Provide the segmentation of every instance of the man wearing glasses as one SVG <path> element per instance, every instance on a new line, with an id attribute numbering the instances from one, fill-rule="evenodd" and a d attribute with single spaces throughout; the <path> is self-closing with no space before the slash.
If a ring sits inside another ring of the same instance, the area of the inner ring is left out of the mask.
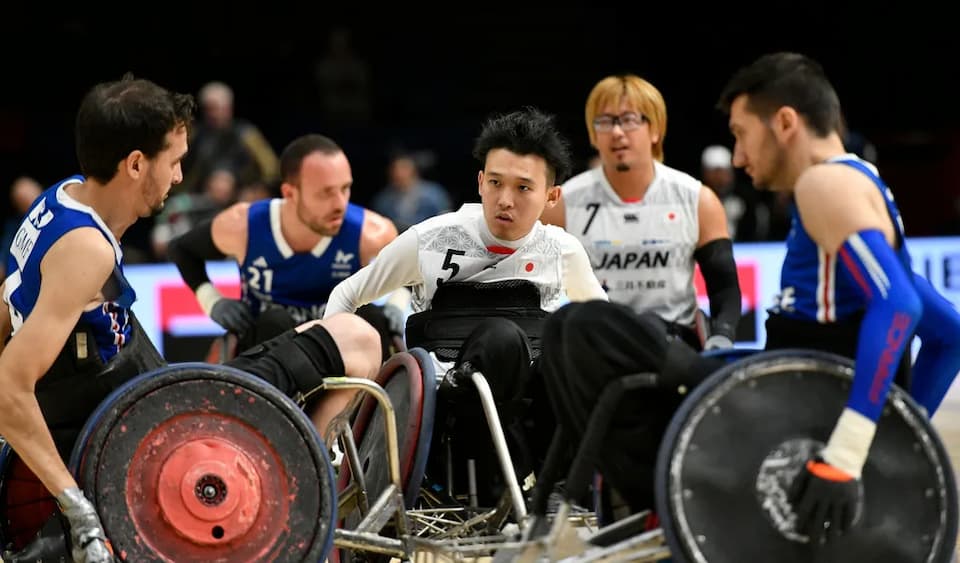
<path id="1" fill-rule="evenodd" d="M 602 164 L 570 179 L 562 187 L 560 203 L 545 213 L 541 221 L 561 226 L 579 239 L 590 255 L 595 274 L 607 290 L 611 301 L 630 306 L 634 311 L 656 313 L 667 325 L 668 331 L 700 350 L 701 342 L 696 329 L 697 300 L 694 285 L 694 266 L 699 263 L 710 302 L 710 335 L 702 345 L 706 349 L 732 347 L 741 313 L 741 296 L 725 212 L 715 193 L 687 174 L 663 164 L 663 147 L 667 120 L 665 103 L 660 92 L 650 83 L 634 75 L 609 76 L 596 83 L 586 102 L 586 121 L 591 145 L 597 150 Z"/>

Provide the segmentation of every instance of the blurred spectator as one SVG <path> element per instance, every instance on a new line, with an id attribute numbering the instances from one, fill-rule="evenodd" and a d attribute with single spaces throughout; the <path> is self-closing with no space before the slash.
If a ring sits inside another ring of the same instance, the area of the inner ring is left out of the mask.
<path id="1" fill-rule="evenodd" d="M 210 82 L 200 90 L 199 97 L 203 118 L 193 129 L 190 141 L 190 149 L 183 163 L 184 179 L 177 191 L 197 193 L 202 189 L 202 184 L 217 168 L 230 171 L 240 186 L 259 181 L 270 182 L 279 179 L 279 160 L 275 152 L 258 128 L 248 121 L 234 117 L 234 94 L 230 87 L 220 82 Z"/>
<path id="2" fill-rule="evenodd" d="M 264 182 L 256 182 L 241 187 L 238 191 L 237 196 L 237 202 L 253 202 L 278 196 Z"/>
<path id="3" fill-rule="evenodd" d="M 23 218 L 35 199 L 41 195 L 43 188 L 37 181 L 30 177 L 21 176 L 12 183 L 10 189 L 10 197 L 12 216 L 5 221 L 3 229 L 1 244 L 2 260 L 0 264 L 0 271 L 5 279 L 6 264 L 15 235 Z"/>
<path id="4" fill-rule="evenodd" d="M 721 145 L 711 145 L 702 152 L 702 182 L 715 191 L 725 209 L 730 236 L 736 242 L 764 241 L 769 237 L 770 215 L 769 207 L 762 201 L 761 196 L 752 186 L 747 186 L 737 181 L 735 172 L 732 166 L 732 155 L 729 149 Z"/>
<path id="5" fill-rule="evenodd" d="M 388 167 L 389 184 L 374 197 L 371 209 L 391 219 L 400 232 L 412 225 L 419 223 L 428 218 L 450 211 L 452 207 L 450 196 L 444 187 L 436 183 L 423 179 L 420 175 L 417 162 L 412 155 L 404 153 L 394 156 Z"/>
<path id="6" fill-rule="evenodd" d="M 167 259 L 167 247 L 170 240 L 185 233 L 198 223 L 213 216 L 234 202 L 236 194 L 236 180 L 231 171 L 224 169 L 213 170 L 207 179 L 203 193 L 197 194 L 187 192 L 178 194 L 169 198 L 160 214 L 156 218 L 151 237 L 153 250 L 155 258 L 162 261 Z"/>
<path id="7" fill-rule="evenodd" d="M 317 60 L 315 71 L 315 81 L 319 91 L 321 107 L 324 119 L 332 123 L 363 124 L 370 119 L 372 112 L 370 73 L 368 64 L 354 51 L 350 29 L 338 28 L 332 31 L 328 37 L 327 51 Z"/>

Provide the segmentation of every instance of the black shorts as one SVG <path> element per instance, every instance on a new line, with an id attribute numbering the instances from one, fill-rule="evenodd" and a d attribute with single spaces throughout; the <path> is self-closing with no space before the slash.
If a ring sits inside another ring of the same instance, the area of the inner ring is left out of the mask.
<path id="1" fill-rule="evenodd" d="M 345 376 L 345 369 L 341 355 L 334 339 L 322 325 L 316 325 L 301 333 L 297 333 L 295 329 L 290 329 L 263 343 L 253 346 L 225 364 L 257 376 L 273 385 L 289 397 L 293 397 L 300 393 L 306 393 L 320 385 L 323 376 Z"/>

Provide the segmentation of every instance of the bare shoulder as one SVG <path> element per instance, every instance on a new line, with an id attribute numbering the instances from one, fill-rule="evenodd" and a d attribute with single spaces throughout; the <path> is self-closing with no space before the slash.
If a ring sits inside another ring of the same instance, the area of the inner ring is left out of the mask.
<path id="1" fill-rule="evenodd" d="M 365 209 L 361 237 L 360 253 L 361 265 L 366 265 L 387 245 L 397 238 L 398 231 L 394 223 L 389 219 L 369 209 Z"/>
<path id="2" fill-rule="evenodd" d="M 808 233 L 818 244 L 829 252 L 835 252 L 851 234 L 866 229 L 879 229 L 892 237 L 892 224 L 883 205 L 880 193 L 867 176 L 853 168 L 842 164 L 826 163 L 813 166 L 802 173 L 795 186 L 794 195 L 800 219 Z"/>
<path id="3" fill-rule="evenodd" d="M 93 227 L 83 227 L 70 230 L 58 239 L 45 254 L 41 264 L 41 269 L 64 263 L 72 264 L 78 262 L 89 263 L 93 268 L 104 269 L 111 272 L 116 262 L 116 252 L 111 242 L 97 229 Z"/>
<path id="4" fill-rule="evenodd" d="M 698 211 L 697 209 L 699 232 L 697 247 L 701 247 L 708 243 L 718 239 L 730 238 L 725 208 L 714 190 L 705 185 L 701 185 L 698 197 Z"/>
<path id="5" fill-rule="evenodd" d="M 228 231 L 239 231 L 246 232 L 247 228 L 248 214 L 250 206 L 250 202 L 239 202 L 220 212 L 214 219 L 214 228 L 219 228 Z"/>
<path id="6" fill-rule="evenodd" d="M 701 213 L 705 210 L 709 212 L 723 212 L 723 205 L 713 189 L 705 184 L 701 184 L 698 196 L 698 206 Z"/>
<path id="7" fill-rule="evenodd" d="M 799 205 L 803 202 L 814 206 L 827 208 L 850 199 L 858 199 L 869 195 L 874 190 L 872 182 L 861 172 L 849 166 L 833 163 L 824 163 L 810 167 L 801 174 L 796 183 L 794 193 Z"/>
<path id="8" fill-rule="evenodd" d="M 239 202 L 222 211 L 214 218 L 211 228 L 211 235 L 215 245 L 225 256 L 233 256 L 241 262 L 246 249 L 248 234 L 248 214 L 250 207 L 250 202 Z"/>
<path id="9" fill-rule="evenodd" d="M 113 246 L 98 229 L 91 227 L 72 229 L 55 242 L 43 257 L 40 267 L 43 275 L 43 283 L 45 287 L 56 286 L 79 292 L 78 298 L 85 299 L 93 297 L 101 288 L 116 266 L 116 254 Z"/>
<path id="10" fill-rule="evenodd" d="M 386 238 L 387 243 L 398 235 L 397 229 L 393 221 L 386 217 L 369 209 L 365 209 L 362 231 L 362 237 L 367 238 L 382 239 Z"/>

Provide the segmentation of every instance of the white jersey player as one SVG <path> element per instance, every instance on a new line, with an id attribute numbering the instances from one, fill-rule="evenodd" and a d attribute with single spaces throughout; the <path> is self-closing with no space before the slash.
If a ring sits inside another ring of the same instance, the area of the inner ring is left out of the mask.
<path id="1" fill-rule="evenodd" d="M 477 178 L 481 204 L 467 204 L 457 211 L 432 218 L 410 228 L 384 248 L 373 262 L 339 284 L 331 294 L 324 316 L 350 312 L 401 287 L 411 287 L 413 296 L 412 308 L 416 312 L 428 310 L 438 286 L 447 282 L 491 282 L 523 279 L 531 282 L 539 288 L 542 309 L 549 311 L 556 309 L 566 301 L 607 300 L 607 296 L 593 272 L 586 251 L 575 237 L 556 227 L 543 225 L 538 220 L 545 207 L 555 205 L 560 193 L 557 179 L 569 169 L 569 155 L 565 143 L 553 127 L 550 119 L 532 109 L 507 115 L 489 122 L 477 142 L 473 153 L 484 165 Z"/>
<path id="2" fill-rule="evenodd" d="M 562 226 L 571 234 L 579 238 L 589 254 L 595 272 L 613 301 L 632 307 L 635 311 L 654 313 L 667 322 L 671 330 L 699 349 L 701 344 L 694 328 L 698 305 L 694 285 L 695 266 L 699 264 L 710 300 L 711 336 L 703 346 L 708 349 L 732 346 L 741 312 L 741 296 L 724 209 L 715 194 L 691 176 L 663 164 L 663 141 L 666 131 L 666 108 L 662 96 L 653 85 L 637 76 L 610 76 L 597 83 L 586 102 L 586 116 L 591 143 L 597 148 L 602 165 L 575 176 L 562 186 L 562 201 L 543 215 L 544 222 Z"/>
<path id="3" fill-rule="evenodd" d="M 699 238 L 698 208 L 701 186 L 698 180 L 654 161 L 654 179 L 641 202 L 624 202 L 606 179 L 602 168 L 589 170 L 569 180 L 562 188 L 566 212 L 566 229 L 581 240 L 590 255 L 597 276 L 606 288 L 612 301 L 630 305 L 634 310 L 652 312 L 669 322 L 690 326 L 694 325 L 697 302 L 694 285 L 694 254 Z"/>
<path id="4" fill-rule="evenodd" d="M 374 262 L 336 287 L 327 306 L 327 311 L 349 312 L 400 287 L 411 287 L 413 312 L 428 310 L 438 286 L 446 282 L 491 282 L 520 279 L 531 281 L 540 291 L 542 309 L 552 312 L 566 300 L 607 299 L 605 294 L 593 272 L 585 250 L 577 239 L 560 228 L 535 222 L 529 232 L 517 240 L 506 240 L 495 236 L 487 225 L 481 204 L 465 204 L 457 211 L 434 217 L 408 229 L 382 251 Z"/>

